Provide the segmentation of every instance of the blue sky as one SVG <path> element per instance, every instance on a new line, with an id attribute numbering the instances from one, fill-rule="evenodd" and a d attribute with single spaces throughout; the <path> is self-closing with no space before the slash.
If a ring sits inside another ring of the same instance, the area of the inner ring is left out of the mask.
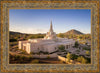
<path id="1" fill-rule="evenodd" d="M 67 32 L 68 31 L 72 29 L 75 29 L 80 31 L 84 33 L 90 33 L 91 31 L 91 10 L 89 9 L 10 9 L 9 14 L 9 21 L 10 19 L 9 23 L 10 31 L 13 31 L 25 33 L 30 33 L 34 34 L 39 33 L 45 33 L 49 31 L 50 25 L 51 19 L 52 21 L 54 32 L 59 33 Z"/>

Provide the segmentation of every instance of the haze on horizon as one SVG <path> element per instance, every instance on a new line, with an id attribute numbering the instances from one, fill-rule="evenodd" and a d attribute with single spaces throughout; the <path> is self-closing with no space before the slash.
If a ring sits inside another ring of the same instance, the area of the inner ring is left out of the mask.
<path id="1" fill-rule="evenodd" d="M 91 33 L 91 10 L 89 9 L 10 9 L 9 12 L 9 25 L 10 29 L 8 30 L 12 31 L 24 33 L 34 34 L 39 33 L 45 33 L 49 31 L 51 21 L 52 19 L 52 23 L 54 32 L 59 33 L 63 33 L 68 31 L 72 29 L 74 29 L 86 34 L 89 33 Z"/>

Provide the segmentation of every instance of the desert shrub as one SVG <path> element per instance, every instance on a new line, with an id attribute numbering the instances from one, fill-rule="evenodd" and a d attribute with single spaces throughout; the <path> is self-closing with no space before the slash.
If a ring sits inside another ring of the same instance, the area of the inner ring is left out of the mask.
<path id="1" fill-rule="evenodd" d="M 22 56 L 23 61 L 27 58 L 24 56 Z"/>
<path id="2" fill-rule="evenodd" d="M 39 35 L 38 34 L 37 38 L 43 38 L 45 36 Z"/>
<path id="3" fill-rule="evenodd" d="M 9 57 L 10 59 L 8 60 L 15 60 L 14 56 L 10 54 Z"/>
<path id="4" fill-rule="evenodd" d="M 62 52 L 66 52 L 66 50 L 61 50 Z"/>
<path id="5" fill-rule="evenodd" d="M 56 36 L 63 38 L 66 36 L 62 33 L 60 33 Z"/>
<path id="6" fill-rule="evenodd" d="M 10 55 L 9 59 L 10 57 L 9 62 L 12 63 L 19 63 L 23 64 L 24 63 L 28 63 L 32 60 L 32 56 L 28 56 L 20 55 L 11 55 L 10 53 Z"/>
<path id="7" fill-rule="evenodd" d="M 70 61 L 72 57 L 72 56 L 69 52 L 66 56 L 68 60 L 69 63 Z"/>
<path id="8" fill-rule="evenodd" d="M 37 52 L 37 55 L 40 55 L 40 52 Z"/>
<path id="9" fill-rule="evenodd" d="M 89 44 L 87 43 L 86 41 L 85 45 Z"/>
<path id="10" fill-rule="evenodd" d="M 49 59 L 50 57 L 48 54 L 47 58 Z"/>
<path id="11" fill-rule="evenodd" d="M 19 62 L 24 63 L 27 61 L 28 61 L 32 60 L 29 58 L 31 57 L 21 56 L 20 55 Z"/>
<path id="12" fill-rule="evenodd" d="M 35 36 L 30 36 L 30 40 L 31 39 L 35 38 Z"/>
<path id="13" fill-rule="evenodd" d="M 34 55 L 35 53 L 34 52 L 30 52 L 30 54 Z"/>
<path id="14" fill-rule="evenodd" d="M 29 54 L 24 50 L 22 50 L 21 54 Z"/>
<path id="15" fill-rule="evenodd" d="M 10 39 L 10 42 L 16 42 L 18 40 L 16 39 Z"/>
<path id="16" fill-rule="evenodd" d="M 88 61 L 86 62 L 89 63 L 91 62 L 91 59 L 89 58 L 84 58 Z"/>
<path id="17" fill-rule="evenodd" d="M 82 64 L 86 64 L 87 63 L 87 59 L 86 59 L 82 56 L 81 56 L 77 58 L 77 61 L 81 62 Z"/>
<path id="18" fill-rule="evenodd" d="M 31 63 L 39 63 L 39 60 L 35 59 L 36 60 L 32 60 Z"/>
<path id="19" fill-rule="evenodd" d="M 21 57 L 19 55 L 15 55 L 14 58 L 14 60 L 17 60 Z"/>
<path id="20" fill-rule="evenodd" d="M 89 55 L 91 53 L 88 51 L 86 51 L 86 55 Z"/>
<path id="21" fill-rule="evenodd" d="M 81 62 L 83 57 L 81 57 L 83 56 L 79 57 L 78 56 L 77 61 Z"/>
<path id="22" fill-rule="evenodd" d="M 72 60 L 76 59 L 80 56 L 74 54 L 72 54 Z"/>
<path id="23" fill-rule="evenodd" d="M 40 51 L 40 53 L 45 53 L 42 51 Z"/>
<path id="24" fill-rule="evenodd" d="M 82 64 L 86 64 L 87 62 L 88 61 L 84 58 L 82 58 Z"/>
<path id="25" fill-rule="evenodd" d="M 59 45 L 58 48 L 60 50 L 65 50 L 65 46 L 63 45 Z"/>
<path id="26" fill-rule="evenodd" d="M 29 56 L 28 59 L 31 60 L 34 58 L 31 56 Z"/>
<path id="27" fill-rule="evenodd" d="M 74 47 L 78 48 L 79 44 L 77 40 L 74 45 Z"/>

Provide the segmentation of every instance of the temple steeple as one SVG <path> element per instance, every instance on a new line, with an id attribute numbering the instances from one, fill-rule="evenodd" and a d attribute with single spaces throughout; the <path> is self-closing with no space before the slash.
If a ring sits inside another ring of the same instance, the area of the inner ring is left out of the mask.
<path id="1" fill-rule="evenodd" d="M 53 32 L 52 23 L 52 22 L 51 20 L 50 30 L 48 31 Z"/>
<path id="2" fill-rule="evenodd" d="M 49 32 L 47 32 L 46 37 L 45 35 L 44 39 L 49 39 L 56 40 L 56 34 L 57 33 L 53 32 L 52 21 L 51 22 Z"/>

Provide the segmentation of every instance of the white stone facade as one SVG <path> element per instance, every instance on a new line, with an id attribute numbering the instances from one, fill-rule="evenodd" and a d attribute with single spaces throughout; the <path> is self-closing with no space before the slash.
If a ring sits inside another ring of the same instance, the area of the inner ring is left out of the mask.
<path id="1" fill-rule="evenodd" d="M 56 33 L 54 31 L 53 33 L 52 25 L 52 21 L 51 24 L 49 32 L 47 32 L 46 36 L 44 38 L 38 39 L 31 39 L 24 41 L 19 41 L 19 49 L 23 49 L 24 50 L 28 53 L 35 52 L 36 53 L 40 51 L 47 52 L 51 53 L 52 52 L 56 51 L 59 45 L 64 45 L 65 47 L 65 49 L 70 48 L 73 46 L 74 46 L 75 41 L 73 39 L 61 38 L 56 37 Z"/>

